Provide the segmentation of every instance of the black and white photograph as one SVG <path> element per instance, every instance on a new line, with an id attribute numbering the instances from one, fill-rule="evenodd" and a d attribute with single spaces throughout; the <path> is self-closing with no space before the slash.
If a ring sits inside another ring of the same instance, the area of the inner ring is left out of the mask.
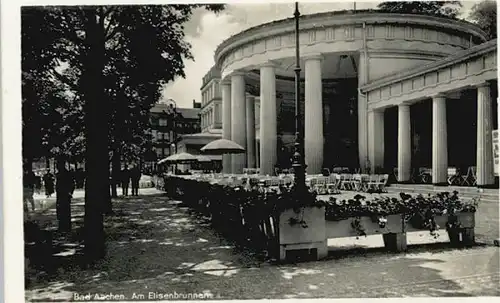
<path id="1" fill-rule="evenodd" d="M 12 29 L 19 42 L 17 56 L 8 58 L 21 70 L 9 75 L 4 69 L 7 56 L 2 56 L 2 143 L 1 194 L 11 210 L 2 212 L 5 256 L 18 255 L 19 267 L 6 259 L 25 279 L 17 281 L 24 293 L 9 302 L 83 302 L 344 299 L 396 298 L 500 298 L 499 171 L 497 33 L 497 2 L 493 0 L 455 1 L 196 2 L 48 3 L 34 1 L 16 6 L 20 30 Z M 15 76 L 19 95 L 12 94 L 4 79 Z M 6 270 L 0 284 L 15 285 Z M 2 37 L 2 50 L 13 41 Z M 7 30 L 8 22 L 2 19 L 2 34 Z M 18 158 L 8 158 L 10 147 Z M 10 190 L 17 199 L 7 199 Z"/>

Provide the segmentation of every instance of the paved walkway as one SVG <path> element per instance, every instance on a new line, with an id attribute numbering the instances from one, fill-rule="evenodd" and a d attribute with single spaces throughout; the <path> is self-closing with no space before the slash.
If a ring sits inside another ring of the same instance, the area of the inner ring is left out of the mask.
<path id="1" fill-rule="evenodd" d="M 59 269 L 56 277 L 43 279 L 34 283 L 26 292 L 26 298 L 30 301 L 62 300 L 67 301 L 78 295 L 111 294 L 121 296 L 121 300 L 142 299 L 161 299 L 160 294 L 188 295 L 201 293 L 213 299 L 266 299 L 364 297 L 445 296 L 500 296 L 499 248 L 491 246 L 481 246 L 469 249 L 452 249 L 442 245 L 426 246 L 412 246 L 406 254 L 389 254 L 380 249 L 352 250 L 347 253 L 332 253 L 328 260 L 308 263 L 277 265 L 270 264 L 247 252 L 237 250 L 229 243 L 215 234 L 206 221 L 191 214 L 188 209 L 150 189 L 147 196 L 115 199 L 114 206 L 117 216 L 106 219 L 108 253 L 106 259 L 94 270 L 68 269 Z M 382 246 L 382 240 L 375 236 L 356 240 L 352 238 L 328 242 L 333 248 L 359 246 Z M 61 259 L 69 258 L 82 248 L 76 242 L 66 244 L 64 249 L 55 256 Z M 83 201 L 76 200 L 73 207 L 74 220 L 77 227 L 83 218 Z M 425 234 L 408 236 L 410 242 L 427 237 Z M 52 210 L 45 215 L 52 216 Z"/>

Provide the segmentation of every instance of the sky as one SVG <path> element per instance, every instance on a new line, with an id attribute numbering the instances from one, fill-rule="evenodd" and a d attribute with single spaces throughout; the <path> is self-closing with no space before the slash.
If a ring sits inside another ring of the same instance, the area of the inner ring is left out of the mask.
<path id="1" fill-rule="evenodd" d="M 242 3 L 229 4 L 223 12 L 216 14 L 200 9 L 195 11 L 192 18 L 185 26 L 186 39 L 192 46 L 191 51 L 195 60 L 184 60 L 186 78 L 179 77 L 165 86 L 163 93 L 163 99 L 174 99 L 179 107 L 186 108 L 192 107 L 192 99 L 200 103 L 201 95 L 200 88 L 202 84 L 202 78 L 214 64 L 214 52 L 217 46 L 226 39 L 235 34 L 251 27 L 267 22 L 292 17 L 294 10 L 294 3 Z M 335 2 L 331 1 L 320 3 L 299 3 L 300 14 L 309 14 L 337 10 L 353 9 L 353 2 Z M 380 1 L 373 1 L 369 2 L 356 2 L 356 9 L 368 9 L 375 8 Z M 468 13 L 475 2 L 471 1 L 462 1 L 462 17 L 467 17 Z"/>

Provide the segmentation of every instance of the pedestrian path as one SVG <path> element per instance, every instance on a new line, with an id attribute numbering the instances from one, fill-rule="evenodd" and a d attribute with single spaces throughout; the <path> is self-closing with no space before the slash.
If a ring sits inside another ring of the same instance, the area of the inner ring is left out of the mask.
<path id="1" fill-rule="evenodd" d="M 64 301 L 74 298 L 75 294 L 110 294 L 123 295 L 123 300 L 137 299 L 137 294 L 158 300 L 160 294 L 203 294 L 214 299 L 259 299 L 367 297 L 436 296 L 500 295 L 498 286 L 499 276 L 498 248 L 490 246 L 456 250 L 445 246 L 429 247 L 412 247 L 407 254 L 388 254 L 381 250 L 371 249 L 340 254 L 334 252 L 328 260 L 308 263 L 277 265 L 262 260 L 252 253 L 238 249 L 215 233 L 206 220 L 193 214 L 179 202 L 170 200 L 160 193 L 151 189 L 146 196 L 121 198 L 114 200 L 115 216 L 106 219 L 107 245 L 107 257 L 96 269 L 88 270 L 74 269 L 60 269 L 56 277 L 36 282 L 26 292 L 26 299 L 31 300 L 57 299 Z M 68 258 L 80 249 L 79 243 L 67 243 L 66 249 L 58 253 L 59 259 Z M 339 243 L 329 243 L 332 249 L 340 247 Z M 346 248 L 358 243 L 350 241 L 345 243 Z M 374 241 L 369 246 L 377 246 Z M 361 238 L 356 241 L 369 241 Z M 83 207 L 76 203 L 75 207 Z"/>

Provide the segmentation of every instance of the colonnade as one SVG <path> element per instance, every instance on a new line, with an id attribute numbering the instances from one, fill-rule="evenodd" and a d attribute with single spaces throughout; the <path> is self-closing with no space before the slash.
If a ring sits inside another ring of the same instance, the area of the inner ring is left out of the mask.
<path id="1" fill-rule="evenodd" d="M 477 92 L 477 143 L 476 174 L 477 186 L 494 185 L 494 169 L 492 144 L 493 112 L 490 87 L 488 81 L 476 86 Z M 438 185 L 447 184 L 448 174 L 447 118 L 446 113 L 446 96 L 439 94 L 432 97 L 432 183 Z M 403 103 L 398 106 L 398 172 L 397 176 L 398 182 L 408 182 L 411 178 L 411 129 L 410 104 Z M 378 167 L 383 167 L 384 155 L 384 109 L 369 111 L 368 116 L 369 156 L 372 171 Z"/>
<path id="2" fill-rule="evenodd" d="M 245 167 L 252 168 L 259 167 L 261 174 L 273 175 L 277 159 L 277 113 L 276 90 L 276 66 L 271 63 L 260 66 L 260 112 L 259 154 L 256 153 L 255 130 L 255 96 L 248 95 L 245 90 L 245 74 L 239 71 L 227 76 L 225 81 L 221 82 L 223 119 L 222 123 L 224 139 L 232 140 L 246 149 L 245 154 L 237 155 L 223 155 L 223 172 L 237 174 L 242 173 Z M 323 117 L 322 94 L 321 55 L 311 55 L 304 58 L 305 80 L 305 156 L 308 174 L 315 174 L 320 173 L 323 163 Z"/>

